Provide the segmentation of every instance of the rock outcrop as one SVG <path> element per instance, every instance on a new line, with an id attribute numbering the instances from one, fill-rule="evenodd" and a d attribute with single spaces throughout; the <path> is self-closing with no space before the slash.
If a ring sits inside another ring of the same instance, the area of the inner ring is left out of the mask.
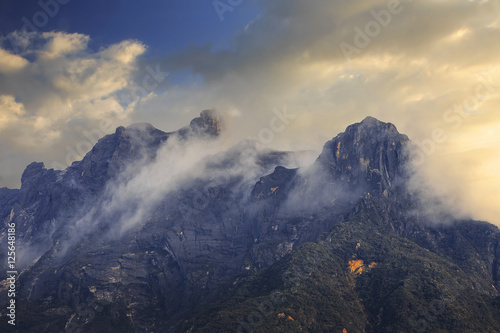
<path id="1" fill-rule="evenodd" d="M 166 133 L 146 123 L 117 128 L 116 132 L 102 138 L 84 158 L 62 171 L 46 169 L 42 163 L 32 163 L 24 171 L 20 190 L 0 189 L 1 240 L 5 245 L 7 221 L 16 223 L 19 278 L 19 330 L 32 332 L 49 331 L 161 331 L 204 332 L 237 331 L 239 326 L 284 331 L 419 331 L 412 322 L 425 318 L 428 329 L 456 328 L 467 323 L 467 309 L 484 311 L 483 326 L 478 331 L 493 331 L 500 326 L 499 313 L 500 231 L 492 225 L 473 221 L 454 221 L 447 225 L 434 226 L 413 213 L 419 208 L 419 201 L 406 190 L 406 147 L 409 139 L 397 131 L 394 125 L 368 117 L 326 143 L 320 156 L 308 170 L 299 170 L 293 164 L 293 152 L 258 151 L 250 143 L 244 143 L 209 158 L 204 165 L 204 171 L 151 201 L 147 190 L 127 201 L 123 210 L 138 216 L 139 222 L 126 229 L 115 228 L 127 216 L 110 205 L 110 194 L 122 196 L 120 184 L 130 179 L 122 176 L 131 164 L 139 170 L 157 160 L 160 149 L 174 137 L 188 145 L 191 139 L 214 140 L 222 133 L 224 123 L 215 112 L 206 110 L 180 131 Z M 263 302 L 270 302 L 258 327 L 241 322 Z M 420 313 L 436 299 L 445 299 L 442 312 L 435 314 L 436 321 Z M 455 304 L 448 303 L 454 290 L 460 293 Z M 5 279 L 6 261 L 2 256 L 1 273 Z M 459 280 L 448 285 L 446 281 L 452 274 Z M 0 292 L 0 301 L 6 301 L 5 286 Z M 407 314 L 417 312 L 416 319 Z"/>
<path id="2" fill-rule="evenodd" d="M 367 191 L 381 192 L 392 187 L 397 178 L 403 175 L 406 157 L 405 145 L 410 141 L 407 136 L 399 133 L 393 124 L 382 122 L 372 117 L 368 117 L 361 122 L 351 125 L 345 131 L 326 143 L 321 154 L 318 158 L 317 163 L 328 170 L 332 180 L 351 183 L 353 187 L 360 186 Z"/>

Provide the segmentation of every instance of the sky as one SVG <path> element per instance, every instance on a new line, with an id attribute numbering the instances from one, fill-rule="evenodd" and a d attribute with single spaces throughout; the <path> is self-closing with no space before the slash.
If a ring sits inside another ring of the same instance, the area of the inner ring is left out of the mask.
<path id="1" fill-rule="evenodd" d="M 147 121 L 163 131 L 172 131 L 184 126 L 204 109 L 216 108 L 225 118 L 228 146 L 252 136 L 270 148 L 320 151 L 323 144 L 351 124 L 369 116 L 392 123 L 411 138 L 420 182 L 445 200 L 453 209 L 500 225 L 500 129 L 500 2 L 492 0 L 362 0 L 356 1 L 338 0 L 215 0 L 126 1 L 64 0 L 5 0 L 0 3 L 0 186 L 19 187 L 22 170 L 33 161 L 43 161 L 47 168 L 64 168 L 82 157 L 100 137 L 113 132 L 117 126 Z M 276 126 L 276 119 L 282 119 L 283 126 Z"/>

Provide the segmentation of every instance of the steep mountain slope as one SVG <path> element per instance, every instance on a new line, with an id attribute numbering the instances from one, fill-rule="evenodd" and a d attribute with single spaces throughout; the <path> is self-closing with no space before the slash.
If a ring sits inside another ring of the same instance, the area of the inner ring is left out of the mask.
<path id="1" fill-rule="evenodd" d="M 224 124 L 213 111 L 205 111 L 187 127 L 172 133 L 161 132 L 147 123 L 118 128 L 115 133 L 102 138 L 84 158 L 63 171 L 48 170 L 40 163 L 32 163 L 23 173 L 21 190 L 0 189 L 0 217 L 3 221 L 1 241 L 6 243 L 6 223 L 16 223 L 18 244 L 19 319 L 17 330 L 33 332 L 108 332 L 121 331 L 236 332 L 387 332 L 500 332 L 500 231 L 494 225 L 472 221 L 453 221 L 436 225 L 416 213 L 421 207 L 419 197 L 407 190 L 409 164 L 406 149 L 409 140 L 392 125 L 369 117 L 327 142 L 317 160 L 308 170 L 294 169 L 294 152 L 260 152 L 247 141 L 225 151 L 217 139 Z M 6 301 L 5 286 L 0 292 L 0 300 Z M 6 273 L 6 258 L 2 258 L 2 274 Z M 4 319 L 0 324 L 2 331 L 9 328 Z"/>
<path id="2" fill-rule="evenodd" d="M 316 242 L 305 243 L 271 266 L 258 272 L 251 277 L 239 279 L 224 296 L 215 303 L 202 305 L 193 312 L 191 319 L 184 322 L 177 332 L 341 332 L 345 329 L 349 332 L 498 332 L 500 328 L 500 298 L 497 290 L 498 282 L 488 271 L 489 259 L 480 257 L 474 243 L 493 232 L 498 243 L 499 232 L 493 226 L 467 221 L 444 227 L 440 231 L 414 226 L 415 237 L 402 237 L 393 227 L 399 224 L 400 212 L 391 208 L 391 202 L 386 198 L 366 197 L 356 205 L 357 212 L 342 222 L 332 222 L 332 229 L 318 238 Z M 474 257 L 475 261 L 459 259 L 440 250 L 432 251 L 418 244 L 415 240 L 421 233 L 434 240 L 449 233 L 462 244 L 440 243 L 447 252 L 462 252 L 463 257 Z M 326 216 L 335 212 L 326 207 L 323 212 Z M 476 232 L 475 238 L 469 238 L 470 232 Z M 319 222 L 324 218 L 318 216 L 315 220 Z M 490 283 L 496 280 L 496 287 Z M 410 226 L 412 221 L 404 221 Z"/>

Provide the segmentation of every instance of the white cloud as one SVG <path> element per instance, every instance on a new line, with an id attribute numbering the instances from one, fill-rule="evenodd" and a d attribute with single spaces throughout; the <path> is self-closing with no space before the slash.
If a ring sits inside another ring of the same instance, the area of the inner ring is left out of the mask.
<path id="1" fill-rule="evenodd" d="M 41 34 L 42 38 L 46 39 L 45 49 L 40 51 L 42 57 L 49 59 L 61 58 L 62 57 L 74 53 L 85 50 L 90 39 L 89 36 L 84 35 L 75 33 L 71 34 L 68 34 L 60 32 L 46 32 Z"/>
<path id="2" fill-rule="evenodd" d="M 137 59 L 147 50 L 142 43 L 135 41 L 125 41 L 97 51 L 88 48 L 90 37 L 82 34 L 68 34 L 60 32 L 22 34 L 16 31 L 9 36 L 19 43 L 24 51 L 18 55 L 14 55 L 0 48 L 0 93 L 0 167 L 2 167 L 2 185 L 19 186 L 20 170 L 33 160 L 43 160 L 49 166 L 54 162 L 65 163 L 66 146 L 74 146 L 84 138 L 82 131 L 99 127 L 99 122 L 104 118 L 121 114 L 121 121 L 127 122 L 127 114 L 116 100 L 116 94 L 134 85 L 134 74 L 137 70 Z M 7 161 L 3 154 L 13 155 L 12 151 L 17 151 L 16 168 L 12 168 L 12 160 Z"/>
<path id="3" fill-rule="evenodd" d="M 7 73 L 17 72 L 21 70 L 27 66 L 29 62 L 25 59 L 19 56 L 10 53 L 0 48 L 0 73 L 9 74 Z"/>
<path id="4" fill-rule="evenodd" d="M 137 57 L 145 52 L 145 47 L 142 43 L 135 41 L 125 41 L 119 44 L 115 44 L 106 49 L 102 51 L 102 55 L 107 58 L 117 60 L 123 64 L 129 64 L 134 62 L 137 58 Z"/>
<path id="5" fill-rule="evenodd" d="M 26 112 L 22 103 L 16 102 L 14 96 L 10 95 L 0 95 L 0 130 L 5 127 L 9 125 L 10 123 L 18 121 L 20 117 L 22 117 Z"/>

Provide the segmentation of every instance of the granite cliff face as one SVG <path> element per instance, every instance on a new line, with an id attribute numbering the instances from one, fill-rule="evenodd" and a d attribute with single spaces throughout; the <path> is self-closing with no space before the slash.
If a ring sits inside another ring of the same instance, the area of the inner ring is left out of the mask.
<path id="1" fill-rule="evenodd" d="M 318 158 L 318 163 L 324 168 L 328 169 L 332 181 L 350 182 L 351 186 L 359 186 L 366 190 L 380 193 L 391 188 L 396 179 L 404 174 L 406 154 L 404 148 L 409 140 L 407 136 L 399 133 L 394 125 L 390 123 L 383 123 L 372 117 L 368 117 L 360 123 L 349 126 L 344 133 L 340 134 L 330 141 L 326 143 L 321 154 Z"/>
<path id="2" fill-rule="evenodd" d="M 6 243 L 6 223 L 15 221 L 17 228 L 19 283 L 19 332 L 79 332 L 149 331 L 210 332 L 230 331 L 285 332 L 353 331 L 357 332 L 500 331 L 500 231 L 492 225 L 473 221 L 457 221 L 437 226 L 413 213 L 419 209 L 419 199 L 407 191 L 407 136 L 398 133 L 394 125 L 369 117 L 327 142 L 317 160 L 306 170 L 295 169 L 293 152 L 261 152 L 248 142 L 208 154 L 206 144 L 192 152 L 190 147 L 216 141 L 223 128 L 223 122 L 214 111 L 204 111 L 190 125 L 175 132 L 165 133 L 148 124 L 119 127 L 115 133 L 102 138 L 86 156 L 63 171 L 45 169 L 43 163 L 33 163 L 23 172 L 21 190 L 0 189 L 1 242 Z M 424 311 L 431 306 L 439 308 L 431 315 Z M 6 273 L 6 258 L 2 256 L 2 274 Z M 6 300 L 5 288 L 0 291 L 1 302 Z M 189 168 L 190 152 L 197 158 Z"/>

